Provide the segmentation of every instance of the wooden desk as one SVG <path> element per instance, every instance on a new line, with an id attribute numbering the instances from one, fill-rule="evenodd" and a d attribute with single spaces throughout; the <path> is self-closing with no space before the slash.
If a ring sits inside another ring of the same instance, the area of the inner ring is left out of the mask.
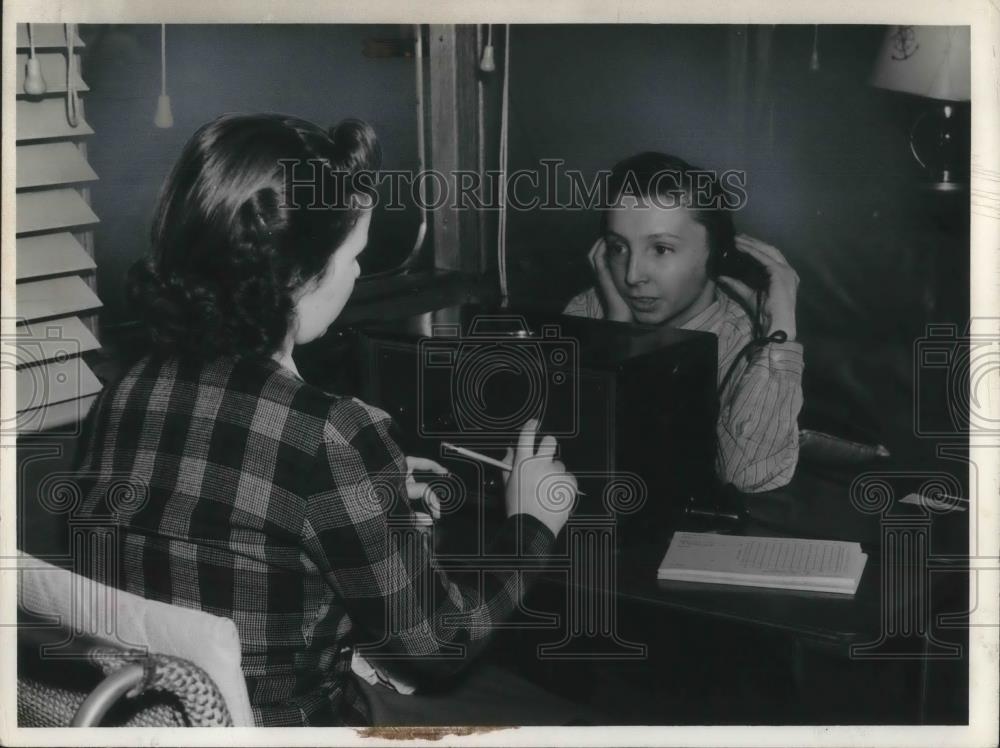
<path id="1" fill-rule="evenodd" d="M 744 681 L 738 696 L 719 696 L 718 710 L 708 707 L 691 720 L 707 719 L 717 723 L 755 719 L 768 723 L 962 723 L 967 709 L 967 631 L 958 619 L 949 629 L 937 617 L 959 614 L 969 609 L 967 572 L 960 561 L 968 529 L 965 513 L 934 515 L 896 503 L 882 512 L 864 513 L 851 500 L 850 485 L 870 467 L 850 474 L 834 471 L 802 471 L 788 488 L 750 498 L 753 518 L 742 534 L 820 537 L 859 541 L 869 557 L 857 594 L 851 596 L 656 580 L 654 559 L 662 558 L 670 539 L 642 553 L 617 556 L 613 583 L 599 575 L 574 575 L 557 560 L 554 570 L 528 573 L 534 580 L 520 620 L 527 628 L 508 634 L 498 648 L 507 663 L 516 655 L 523 672 L 549 688 L 577 699 L 593 699 L 605 709 L 606 689 L 588 690 L 588 685 L 618 679 L 621 689 L 636 685 L 635 698 L 650 697 L 648 709 L 636 711 L 634 718 L 654 724 L 684 723 L 685 717 L 657 708 L 650 693 L 663 686 L 661 673 L 674 669 L 688 678 L 701 667 L 698 651 L 711 652 L 716 680 Z M 889 531 L 897 543 L 901 529 L 926 539 L 930 558 L 924 568 L 907 559 L 883 558 L 882 537 Z M 590 610 L 590 619 L 583 623 L 569 621 L 571 611 Z M 571 631 L 576 631 L 575 642 L 559 644 Z M 786 702 L 764 714 L 777 698 Z M 741 661 L 747 650 L 753 663 Z"/>
<path id="2" fill-rule="evenodd" d="M 851 646 L 876 642 L 889 622 L 906 613 L 901 608 L 910 604 L 909 599 L 887 599 L 883 585 L 891 569 L 906 561 L 883 557 L 883 533 L 902 527 L 921 534 L 929 542 L 928 602 L 938 611 L 958 612 L 967 602 L 961 557 L 967 550 L 968 515 L 964 513 L 932 514 L 916 507 L 894 504 L 883 512 L 865 514 L 851 502 L 851 476 L 841 471 L 811 472 L 803 470 L 786 489 L 748 497 L 752 520 L 739 534 L 749 535 L 821 538 L 860 542 L 869 557 L 857 593 L 853 596 L 802 591 L 766 589 L 657 580 L 647 567 L 636 574 L 625 562 L 620 572 L 618 596 L 675 610 L 703 614 L 794 634 L 805 643 L 831 648 L 844 656 L 852 656 Z M 668 540 L 652 556 L 663 558 Z"/>

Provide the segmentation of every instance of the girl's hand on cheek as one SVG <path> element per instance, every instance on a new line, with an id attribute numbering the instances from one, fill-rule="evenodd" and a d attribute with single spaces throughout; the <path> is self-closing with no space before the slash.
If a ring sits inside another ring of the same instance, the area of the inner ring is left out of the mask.
<path id="1" fill-rule="evenodd" d="M 783 330 L 787 335 L 788 342 L 796 339 L 796 328 L 795 309 L 799 277 L 779 250 L 755 238 L 740 233 L 735 239 L 736 249 L 749 255 L 761 263 L 767 273 L 769 280 L 763 311 L 765 334 L 769 335 L 778 330 Z M 720 276 L 719 280 L 748 302 L 752 302 L 754 291 L 739 280 L 725 276 Z"/>
<path id="2" fill-rule="evenodd" d="M 616 287 L 607 263 L 607 244 L 603 237 L 595 242 L 588 254 L 588 258 L 598 283 L 598 288 L 606 309 L 607 319 L 614 321 L 627 322 L 633 322 L 633 316 L 630 308 Z"/>

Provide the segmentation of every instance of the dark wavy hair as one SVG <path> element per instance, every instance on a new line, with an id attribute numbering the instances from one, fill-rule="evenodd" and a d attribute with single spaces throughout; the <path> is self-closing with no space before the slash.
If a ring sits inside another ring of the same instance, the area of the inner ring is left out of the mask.
<path id="1" fill-rule="evenodd" d="M 225 114 L 202 126 L 193 134 L 162 188 L 152 226 L 152 254 L 130 269 L 128 293 L 157 353 L 204 358 L 223 354 L 238 358 L 269 356 L 281 347 L 292 322 L 294 291 L 323 273 L 331 257 L 353 228 L 371 195 L 356 187 L 358 174 L 378 169 L 381 153 L 373 129 L 363 121 L 347 120 L 327 131 L 302 119 L 278 114 Z"/>
<path id="2" fill-rule="evenodd" d="M 648 199 L 655 195 L 667 202 L 678 197 L 673 191 L 679 189 L 691 210 L 693 218 L 706 229 L 709 252 L 708 269 L 710 276 L 717 276 L 721 258 L 733 250 L 735 233 L 731 209 L 726 208 L 726 193 L 716 174 L 702 170 L 673 155 L 649 151 L 626 158 L 614 166 L 608 180 L 609 210 L 602 211 L 601 234 L 607 231 L 609 211 L 619 202 L 626 187 L 637 197 Z M 695 191 L 699 192 L 699 200 L 695 199 Z"/>

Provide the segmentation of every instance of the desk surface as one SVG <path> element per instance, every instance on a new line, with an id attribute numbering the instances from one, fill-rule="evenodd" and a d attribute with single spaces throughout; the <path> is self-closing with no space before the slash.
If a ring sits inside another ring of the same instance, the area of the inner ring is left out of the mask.
<path id="1" fill-rule="evenodd" d="M 899 622 L 899 615 L 914 615 L 900 609 L 913 606 L 912 598 L 883 592 L 886 580 L 882 556 L 882 534 L 889 523 L 902 521 L 907 527 L 928 528 L 931 555 L 939 557 L 962 553 L 967 537 L 968 519 L 965 513 L 935 514 L 897 503 L 882 513 L 865 513 L 851 503 L 852 476 L 844 471 L 803 471 L 783 490 L 748 497 L 752 520 L 739 534 L 833 539 L 859 542 L 869 557 L 856 595 L 745 587 L 661 580 L 655 579 L 655 568 L 669 544 L 669 535 L 657 547 L 644 549 L 642 561 L 631 561 L 628 550 L 620 557 L 615 576 L 617 583 L 611 594 L 622 600 L 651 606 L 657 610 L 707 616 L 791 634 L 812 645 L 846 653 L 851 645 L 877 642 L 889 619 Z M 926 615 L 967 611 L 967 578 L 960 565 L 949 567 L 931 560 L 930 567 L 939 571 L 927 575 L 931 605 L 923 609 Z M 542 575 L 539 582 L 551 599 L 560 599 L 559 587 L 565 587 L 572 575 L 555 569 Z M 867 469 L 852 468 L 855 478 Z M 911 568 L 900 572 L 916 579 Z"/>
<path id="2" fill-rule="evenodd" d="M 655 579 L 650 574 L 630 575 L 627 565 L 621 569 L 616 595 L 623 600 L 646 603 L 660 609 L 713 617 L 794 634 L 818 646 L 843 647 L 853 644 L 872 642 L 878 638 L 881 625 L 881 571 L 877 560 L 870 557 L 857 592 L 853 595 L 685 582 Z M 549 576 L 547 581 L 553 582 L 555 577 Z"/>

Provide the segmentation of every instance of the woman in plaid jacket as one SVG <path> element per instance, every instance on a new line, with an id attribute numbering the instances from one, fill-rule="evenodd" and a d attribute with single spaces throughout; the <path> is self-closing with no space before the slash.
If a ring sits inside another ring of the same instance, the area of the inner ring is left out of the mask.
<path id="1" fill-rule="evenodd" d="M 240 632 L 243 669 L 258 726 L 356 724 L 370 722 L 369 706 L 350 670 L 355 648 L 418 684 L 437 681 L 461 668 L 483 648 L 495 626 L 512 612 L 523 592 L 515 571 L 486 571 L 481 585 L 461 586 L 439 569 L 419 531 L 404 531 L 415 524 L 409 501 L 423 492 L 412 480 L 413 466 L 443 470 L 434 463 L 406 458 L 391 437 L 388 415 L 355 399 L 325 393 L 301 380 L 291 355 L 294 346 L 320 337 L 343 309 L 360 271 L 357 259 L 367 243 L 373 193 L 355 178 L 378 166 L 380 148 L 369 125 L 349 120 L 329 131 L 295 118 L 279 115 L 224 115 L 196 131 L 164 185 L 152 231 L 153 255 L 133 270 L 130 290 L 151 335 L 153 351 L 102 393 L 88 416 L 81 446 L 80 478 L 86 515 L 111 518 L 118 538 L 117 562 L 94 570 L 103 580 L 142 596 L 231 618 Z M 528 422 L 521 433 L 506 491 L 508 521 L 496 537 L 497 554 L 545 555 L 566 519 L 569 509 L 544 506 L 538 494 L 543 480 L 576 483 L 554 457 L 555 441 L 547 436 L 535 450 L 536 423 Z M 110 489 L 126 480 L 137 498 L 123 507 Z"/>

